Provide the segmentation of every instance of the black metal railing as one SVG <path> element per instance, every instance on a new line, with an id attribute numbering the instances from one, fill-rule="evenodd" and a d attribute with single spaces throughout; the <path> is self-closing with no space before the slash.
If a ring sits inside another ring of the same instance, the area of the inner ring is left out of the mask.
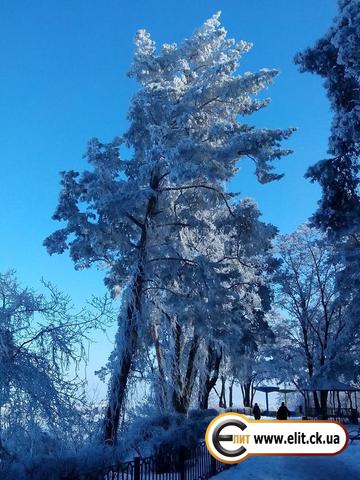
<path id="1" fill-rule="evenodd" d="M 207 449 L 205 442 L 202 442 L 191 449 L 180 448 L 175 452 L 143 458 L 137 457 L 134 460 L 108 467 L 97 472 L 93 472 L 87 475 L 82 476 L 81 480 L 168 480 L 205 480 L 230 467 L 230 465 L 220 462 L 211 456 Z"/>
<path id="2" fill-rule="evenodd" d="M 328 418 L 332 418 L 342 420 L 347 420 L 357 423 L 352 420 L 359 418 L 359 413 L 357 409 L 353 408 L 338 407 L 336 408 L 331 407 L 327 407 L 325 411 L 320 413 L 315 407 L 305 407 L 305 417 L 316 418 L 321 416 L 325 416 Z"/>

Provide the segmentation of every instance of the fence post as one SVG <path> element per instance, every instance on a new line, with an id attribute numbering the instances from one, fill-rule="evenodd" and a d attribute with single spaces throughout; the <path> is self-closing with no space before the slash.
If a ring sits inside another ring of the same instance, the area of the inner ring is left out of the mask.
<path id="1" fill-rule="evenodd" d="M 140 480 L 141 476 L 141 468 L 140 457 L 138 456 L 134 458 L 134 480 Z"/>
<path id="2" fill-rule="evenodd" d="M 216 460 L 212 455 L 211 458 L 211 463 L 210 474 L 211 476 L 215 476 L 217 473 L 217 467 Z"/>
<path id="3" fill-rule="evenodd" d="M 179 453 L 179 466 L 180 480 L 186 480 L 186 462 L 185 464 L 186 456 L 186 449 L 185 447 L 181 447 Z"/>

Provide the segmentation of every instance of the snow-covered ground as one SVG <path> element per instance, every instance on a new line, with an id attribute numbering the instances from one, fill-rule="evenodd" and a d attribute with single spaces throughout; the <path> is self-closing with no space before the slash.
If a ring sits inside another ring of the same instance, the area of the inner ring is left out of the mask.
<path id="1" fill-rule="evenodd" d="M 247 459 L 238 465 L 216 476 L 215 480 L 344 480 L 360 480 L 360 441 L 355 441 L 343 452 L 336 456 L 301 457 L 301 456 L 292 457 L 288 456 L 274 457 L 252 457 Z"/>

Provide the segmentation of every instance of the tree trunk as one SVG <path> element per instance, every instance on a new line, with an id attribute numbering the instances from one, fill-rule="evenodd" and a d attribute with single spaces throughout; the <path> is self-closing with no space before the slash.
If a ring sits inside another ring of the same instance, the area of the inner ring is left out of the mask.
<path id="1" fill-rule="evenodd" d="M 315 391 L 313 391 L 313 395 L 315 410 L 317 415 L 320 415 L 321 413 L 321 407 L 317 392 Z"/>
<path id="2" fill-rule="evenodd" d="M 230 409 L 233 405 L 233 391 L 234 379 L 232 379 L 230 384 L 229 387 L 229 407 Z"/>
<path id="3" fill-rule="evenodd" d="M 176 320 L 172 320 L 172 330 L 174 341 L 174 350 L 172 360 L 172 364 L 171 369 L 173 385 L 172 402 L 173 407 L 175 411 L 182 410 L 183 406 L 180 398 L 183 387 L 181 376 L 180 368 L 181 358 L 181 353 L 182 331 L 181 326 Z"/>
<path id="4" fill-rule="evenodd" d="M 244 383 L 241 384 L 241 388 L 243 399 L 243 403 L 244 407 L 251 407 L 252 401 L 252 396 L 253 398 L 252 391 L 252 381 Z"/>
<path id="5" fill-rule="evenodd" d="M 164 360 L 158 333 L 158 324 L 155 318 L 153 325 L 153 339 L 155 347 L 156 354 L 159 373 L 160 393 L 159 397 L 161 409 L 165 408 L 167 404 L 167 399 L 166 378 L 165 373 Z"/>
<path id="6" fill-rule="evenodd" d="M 111 381 L 109 390 L 108 405 L 106 410 L 103 433 L 103 436 L 105 444 L 112 446 L 116 443 L 116 439 L 119 425 L 120 413 L 123 408 L 126 390 L 134 356 L 137 350 L 138 344 L 138 328 L 137 324 L 141 311 L 143 288 L 145 274 L 144 269 L 146 261 L 147 231 L 147 223 L 149 218 L 153 215 L 156 208 L 156 197 L 152 195 L 149 199 L 145 216 L 144 223 L 139 225 L 141 229 L 141 235 L 138 245 L 139 253 L 137 269 L 133 282 L 130 295 L 126 309 L 126 313 L 125 318 L 119 316 L 119 331 L 123 335 L 118 335 L 116 348 L 118 365 L 112 373 Z M 152 178 L 152 185 L 156 190 L 156 179 Z"/>
<path id="7" fill-rule="evenodd" d="M 251 382 L 251 387 L 250 404 L 251 409 L 253 406 L 254 399 L 256 391 L 255 390 L 254 386 L 254 382 Z"/>
<path id="8" fill-rule="evenodd" d="M 199 336 L 195 332 L 192 340 L 187 361 L 187 366 L 184 379 L 181 378 L 180 367 L 181 345 L 181 327 L 178 322 L 175 322 L 175 358 L 174 356 L 175 363 L 173 366 L 173 377 L 174 385 L 172 402 L 173 400 L 173 406 L 176 412 L 184 414 L 188 411 L 197 372 L 196 373 L 195 364 L 196 356 L 200 342 Z"/>
<path id="9" fill-rule="evenodd" d="M 341 410 L 341 406 L 340 395 L 339 391 L 335 392 L 337 393 L 337 397 L 338 407 L 337 406 L 339 413 Z"/>
<path id="10" fill-rule="evenodd" d="M 125 320 L 120 324 L 121 319 L 119 319 L 119 329 L 123 329 L 121 338 L 117 341 L 118 355 L 118 367 L 113 371 L 109 391 L 109 396 L 104 425 L 104 442 L 111 446 L 115 444 L 119 424 L 120 414 L 124 402 L 126 389 L 134 355 L 137 349 L 138 339 L 138 334 L 135 316 L 135 312 L 136 306 L 139 306 L 142 281 L 142 274 L 139 272 L 134 283 L 133 291 L 134 303 L 128 305 Z"/>
<path id="11" fill-rule="evenodd" d="M 213 348 L 209 345 L 208 348 L 208 354 L 206 364 L 206 371 L 204 375 L 199 380 L 199 394 L 198 403 L 200 409 L 208 409 L 209 396 L 211 391 L 215 386 L 219 376 L 219 371 L 222 355 L 222 350 L 220 350 L 220 353 Z"/>
<path id="12" fill-rule="evenodd" d="M 326 419 L 327 417 L 327 407 L 328 391 L 321 391 L 320 393 L 321 411 L 321 415 L 323 419 Z"/>
<path id="13" fill-rule="evenodd" d="M 223 375 L 221 378 L 221 390 L 219 398 L 219 407 L 222 408 L 226 409 L 227 408 L 226 395 L 226 379 Z"/>

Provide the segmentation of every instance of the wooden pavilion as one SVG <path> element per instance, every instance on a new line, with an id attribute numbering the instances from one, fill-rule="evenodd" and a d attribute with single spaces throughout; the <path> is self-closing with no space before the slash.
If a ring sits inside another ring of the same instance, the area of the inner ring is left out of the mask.
<path id="1" fill-rule="evenodd" d="M 355 386 L 338 381 L 334 381 L 326 384 L 317 384 L 313 386 L 308 386 L 300 388 L 302 394 L 304 399 L 304 416 L 307 418 L 312 418 L 335 419 L 341 421 L 349 421 L 357 424 L 359 415 L 358 408 L 358 392 L 360 392 L 360 388 Z M 326 407 L 321 405 L 316 408 L 314 400 L 314 394 L 321 398 L 326 397 Z"/>

